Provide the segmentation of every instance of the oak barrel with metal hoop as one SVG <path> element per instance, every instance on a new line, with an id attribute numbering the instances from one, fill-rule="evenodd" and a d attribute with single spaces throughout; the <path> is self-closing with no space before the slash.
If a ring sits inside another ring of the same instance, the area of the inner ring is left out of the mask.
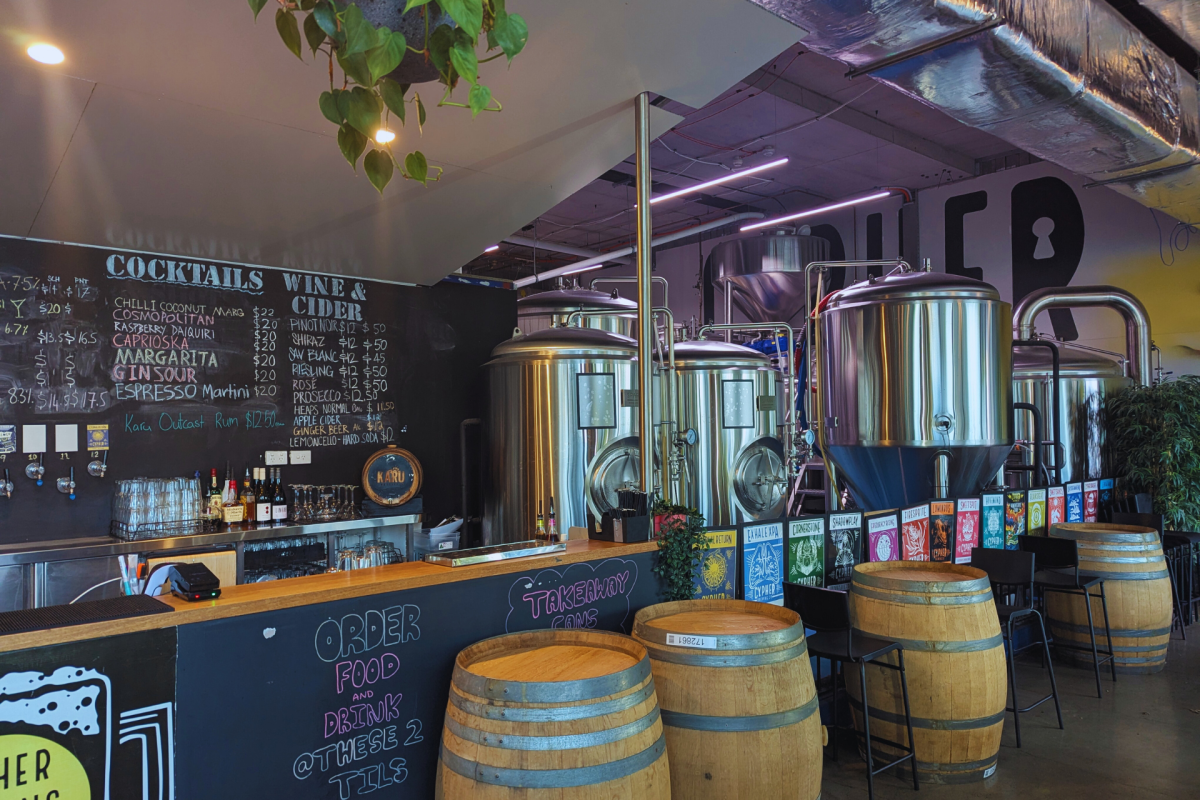
<path id="1" fill-rule="evenodd" d="M 822 768 L 822 730 L 814 681 L 803 626 L 797 613 L 780 607 L 748 601 L 708 599 L 659 604 L 642 609 L 635 617 L 633 637 L 648 650 L 659 694 L 670 762 L 672 792 L 676 800 L 699 798 L 763 800 L 812 800 L 820 796 Z"/>
<path id="2" fill-rule="evenodd" d="M 650 662 L 645 649 L 631 638 L 619 634 L 575 629 L 515 633 L 484 640 L 464 649 L 456 658 L 442 739 L 435 794 L 439 800 L 522 798 L 526 800 L 588 800 L 619 797 L 637 800 L 667 800 L 671 796 L 665 740 Z"/>
<path id="3" fill-rule="evenodd" d="M 961 783 L 983 780 L 995 774 L 1005 715 L 1007 688 L 1005 649 L 988 577 L 983 570 L 956 564 L 900 561 L 860 564 L 854 567 L 849 593 L 852 625 L 863 634 L 902 643 L 910 698 L 917 770 L 922 781 Z M 872 736 L 906 744 L 907 738 L 899 673 L 867 664 L 867 687 Z M 856 724 L 862 730 L 860 690 L 855 680 L 847 683 Z M 893 760 L 900 752 L 884 744 L 875 744 L 881 758 Z M 887 655 L 889 663 L 898 663 L 895 654 Z"/>
<path id="4" fill-rule="evenodd" d="M 1172 617 L 1172 594 L 1167 565 L 1158 532 L 1151 528 L 1100 523 L 1062 523 L 1052 526 L 1050 536 L 1073 539 L 1077 542 L 1080 574 L 1103 577 L 1117 673 L 1157 673 L 1165 667 Z M 1049 593 L 1046 598 L 1048 625 L 1054 638 L 1090 648 L 1091 644 L 1083 596 Z M 1108 648 L 1100 599 L 1091 599 L 1097 644 L 1100 649 Z M 1061 655 L 1075 663 L 1091 665 L 1091 653 L 1063 649 Z"/>

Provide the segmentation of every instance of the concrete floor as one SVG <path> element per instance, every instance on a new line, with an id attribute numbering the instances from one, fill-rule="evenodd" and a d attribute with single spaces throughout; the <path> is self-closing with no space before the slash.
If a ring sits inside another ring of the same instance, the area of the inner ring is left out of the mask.
<path id="1" fill-rule="evenodd" d="M 1178 631 L 1173 633 L 1165 671 L 1154 675 L 1119 675 L 1115 684 L 1108 673 L 1102 671 L 1104 698 L 1096 698 L 1093 672 L 1055 661 L 1055 670 L 1063 708 L 1065 730 L 1059 731 L 1052 702 L 1022 716 L 1022 748 L 1016 748 L 1011 713 L 1006 716 L 997 774 L 982 783 L 953 786 L 922 783 L 919 793 L 891 772 L 875 777 L 875 800 L 933 800 L 974 797 L 1067 800 L 1200 798 L 1200 625 L 1192 625 L 1187 643 L 1180 640 Z M 867 793 L 865 762 L 858 758 L 848 733 L 843 742 L 838 764 L 825 759 L 822 800 L 865 800 Z M 1034 658 L 1017 666 L 1024 704 L 1046 691 L 1047 679 Z"/>

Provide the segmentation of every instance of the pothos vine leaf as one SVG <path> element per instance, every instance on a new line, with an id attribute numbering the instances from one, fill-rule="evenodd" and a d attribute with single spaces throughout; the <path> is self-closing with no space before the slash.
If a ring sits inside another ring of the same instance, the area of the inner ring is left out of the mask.
<path id="1" fill-rule="evenodd" d="M 286 48 L 301 60 L 304 43 L 315 56 L 319 51 L 329 57 L 329 90 L 321 93 L 317 102 L 322 115 L 338 127 L 337 141 L 344 158 L 357 170 L 357 162 L 382 126 L 384 109 L 405 124 L 408 86 L 389 77 L 400 65 L 409 51 L 419 54 L 437 69 L 446 90 L 438 105 L 469 109 L 473 117 L 485 110 L 501 110 L 490 89 L 479 83 L 480 62 L 476 52 L 480 35 L 485 33 L 488 50 L 499 47 L 510 60 L 524 48 L 529 31 L 522 17 L 508 13 L 505 0 L 437 0 L 455 24 L 437 26 L 427 38 L 424 49 L 410 48 L 404 35 L 367 21 L 358 4 L 361 0 L 282 0 L 275 16 L 276 29 Z M 389 146 L 373 149 L 363 161 L 368 178 L 381 193 L 398 167 Z M 441 167 L 430 167 L 423 153 L 416 150 L 403 158 L 402 175 L 425 184 L 441 177 Z M 427 120 L 427 109 L 418 93 L 410 100 L 416 107 L 416 121 L 422 133 Z M 460 77 L 470 86 L 467 103 L 449 101 Z M 426 7 L 432 0 L 406 0 L 404 11 L 428 15 Z M 256 20 L 268 0 L 246 0 Z M 344 75 L 339 88 L 333 67 L 335 62 Z M 400 0 L 370 0 L 398 4 Z"/>
<path id="2" fill-rule="evenodd" d="M 392 178 L 394 166 L 391 155 L 386 151 L 378 149 L 374 149 L 364 157 L 364 170 L 368 178 L 377 191 L 381 194 Z"/>

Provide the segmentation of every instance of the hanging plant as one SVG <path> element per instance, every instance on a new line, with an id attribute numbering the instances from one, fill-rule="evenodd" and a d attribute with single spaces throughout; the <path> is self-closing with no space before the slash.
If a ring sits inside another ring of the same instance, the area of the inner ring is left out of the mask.
<path id="1" fill-rule="evenodd" d="M 423 183 L 440 178 L 442 168 L 430 166 L 424 154 L 417 149 L 398 160 L 390 148 L 396 134 L 388 127 L 393 116 L 404 126 L 411 105 L 420 133 L 427 119 L 426 108 L 418 92 L 409 93 L 412 84 L 438 79 L 445 87 L 437 105 L 469 109 L 473 118 L 483 111 L 500 112 L 503 107 L 479 79 L 479 65 L 504 57 L 510 62 L 523 49 L 528 37 L 527 23 L 517 14 L 507 13 L 504 0 L 361 0 L 351 3 L 328 0 L 279 0 L 274 23 L 285 46 L 302 61 L 305 42 L 315 58 L 319 52 L 328 58 L 330 88 L 317 98 L 321 113 L 338 128 L 337 146 L 354 169 L 369 144 L 373 147 L 363 158 L 364 174 L 381 194 L 397 170 L 403 177 Z M 466 104 L 451 99 L 460 80 L 469 86 Z M 481 60 L 477 53 L 480 35 L 486 38 L 486 51 L 501 50 Z M 269 0 L 247 0 L 256 19 Z M 335 64 L 341 76 L 340 87 L 335 75 Z"/>
<path id="2" fill-rule="evenodd" d="M 693 577 L 703 558 L 704 551 L 708 550 L 708 542 L 704 528 L 704 520 L 697 510 L 679 506 L 660 504 L 653 511 L 654 515 L 664 517 L 658 535 L 658 556 L 653 572 L 665 581 L 667 600 L 672 601 L 693 599 L 696 589 Z"/>
<path id="3" fill-rule="evenodd" d="M 1108 443 L 1117 475 L 1122 478 L 1123 492 L 1130 494 L 1147 492 L 1152 495 L 1154 512 L 1163 514 L 1168 528 L 1183 531 L 1200 531 L 1200 377 L 1189 375 L 1150 387 L 1129 387 L 1115 394 L 1106 403 Z"/>

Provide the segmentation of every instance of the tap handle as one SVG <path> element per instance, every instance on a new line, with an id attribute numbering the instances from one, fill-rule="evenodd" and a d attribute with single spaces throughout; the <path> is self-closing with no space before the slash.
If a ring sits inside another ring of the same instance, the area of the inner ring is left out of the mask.
<path id="1" fill-rule="evenodd" d="M 69 481 L 70 492 L 68 496 L 70 500 L 75 500 L 76 498 L 75 490 L 76 486 L 74 471 L 74 467 L 71 465 L 70 472 L 70 483 Z"/>

